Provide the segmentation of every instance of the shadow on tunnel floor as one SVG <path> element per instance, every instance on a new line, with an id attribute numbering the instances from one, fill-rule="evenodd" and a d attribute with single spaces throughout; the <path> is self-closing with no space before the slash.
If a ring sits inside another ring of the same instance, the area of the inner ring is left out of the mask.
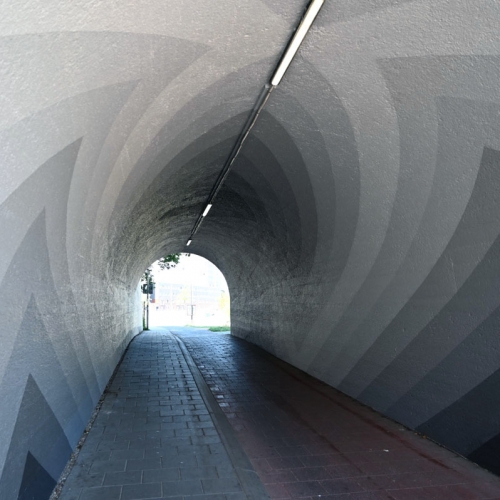
<path id="1" fill-rule="evenodd" d="M 500 478 L 378 413 L 244 340 L 227 335 L 178 330 L 176 334 L 181 337 L 215 397 L 227 417 L 269 494 L 273 498 L 398 499 L 463 499 L 500 498 Z"/>
<path id="2" fill-rule="evenodd" d="M 157 498 L 212 500 L 262 500 L 268 496 L 274 499 L 387 499 L 398 500 L 421 499 L 500 499 L 500 479 L 469 461 L 422 437 L 253 345 L 230 335 L 192 327 L 160 327 L 138 335 L 131 343 L 104 396 L 102 406 L 62 489 L 60 500 L 133 500 Z"/>

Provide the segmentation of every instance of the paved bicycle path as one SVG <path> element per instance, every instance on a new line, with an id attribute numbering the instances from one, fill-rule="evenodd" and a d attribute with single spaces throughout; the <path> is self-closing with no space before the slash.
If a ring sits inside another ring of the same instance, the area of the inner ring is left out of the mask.
<path id="1" fill-rule="evenodd" d="M 218 407 L 216 402 L 206 401 L 207 396 L 212 397 L 208 388 L 203 395 L 203 380 L 196 380 L 195 367 L 189 367 L 189 356 L 175 338 L 164 329 L 142 333 L 133 340 L 105 396 L 101 407 L 60 495 L 60 500 L 130 500 L 168 498 L 175 500 L 195 499 L 202 500 L 238 500 L 267 498 L 265 491 L 249 463 L 241 465 L 241 454 L 246 458 L 237 441 L 227 442 L 233 430 L 226 428 L 220 429 L 220 415 L 214 414 Z"/>
<path id="2" fill-rule="evenodd" d="M 421 437 L 252 345 L 234 337 L 186 327 L 163 327 L 140 335 L 132 342 L 104 399 L 102 407 L 60 496 L 61 500 L 137 500 L 159 498 L 213 500 L 273 499 L 424 500 L 445 500 L 500 499 L 500 479 L 468 461 Z"/>
<path id="3" fill-rule="evenodd" d="M 500 499 L 500 479 L 463 458 L 425 439 L 249 343 L 228 335 L 212 335 L 201 332 L 197 335 L 192 330 L 171 328 L 184 342 L 236 432 L 239 440 L 270 495 L 273 499 L 370 500 L 388 499 L 397 500 L 447 500 Z"/>

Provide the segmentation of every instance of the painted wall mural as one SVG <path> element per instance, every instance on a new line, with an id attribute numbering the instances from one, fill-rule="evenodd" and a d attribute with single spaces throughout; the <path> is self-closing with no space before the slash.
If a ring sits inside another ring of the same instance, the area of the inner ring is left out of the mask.
<path id="1" fill-rule="evenodd" d="M 438 0 L 327 0 L 300 52 L 266 106 L 190 250 L 211 260 L 224 272 L 231 290 L 233 333 L 258 345 L 400 422 L 428 436 L 500 474 L 499 324 L 500 284 L 500 6 L 494 1 Z M 47 499 L 129 340 L 141 330 L 138 282 L 144 268 L 163 254 L 182 251 L 190 231 L 264 84 L 268 81 L 307 3 L 302 0 L 197 1 L 71 2 L 31 0 L 26 4 L 4 3 L 0 23 L 0 385 L 0 498 Z"/>

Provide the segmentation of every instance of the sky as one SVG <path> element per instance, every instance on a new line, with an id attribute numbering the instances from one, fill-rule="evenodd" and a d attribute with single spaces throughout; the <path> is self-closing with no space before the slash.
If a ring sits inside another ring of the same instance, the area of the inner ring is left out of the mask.
<path id="1" fill-rule="evenodd" d="M 202 257 L 192 254 L 188 256 L 187 254 L 181 254 L 180 262 L 175 268 L 163 271 L 159 269 L 156 263 L 152 266 L 155 282 L 160 283 L 171 283 L 215 287 L 223 290 L 228 291 L 227 283 L 223 275 L 216 266 Z"/>

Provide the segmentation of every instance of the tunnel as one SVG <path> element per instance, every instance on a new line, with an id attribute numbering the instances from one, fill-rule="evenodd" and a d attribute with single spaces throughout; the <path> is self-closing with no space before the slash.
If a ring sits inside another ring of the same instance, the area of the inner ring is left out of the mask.
<path id="1" fill-rule="evenodd" d="M 487 468 L 497 470 L 500 447 L 500 58 L 500 5 L 487 0 L 326 0 L 290 67 L 262 109 L 188 250 L 214 263 L 226 276 L 231 295 L 232 335 L 248 341 L 379 412 Z M 55 485 L 127 345 L 142 329 L 139 281 L 145 268 L 166 253 L 186 252 L 188 239 L 263 90 L 267 86 L 309 2 L 302 0 L 186 0 L 102 2 L 32 0 L 2 5 L 1 39 L 0 328 L 0 499 L 15 499 L 27 476 Z"/>

